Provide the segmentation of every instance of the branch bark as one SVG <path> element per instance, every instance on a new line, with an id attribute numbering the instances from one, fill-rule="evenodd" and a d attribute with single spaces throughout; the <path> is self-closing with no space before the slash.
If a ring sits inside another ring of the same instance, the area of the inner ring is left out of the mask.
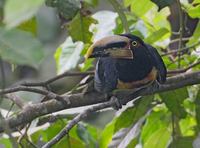
<path id="1" fill-rule="evenodd" d="M 30 122 L 36 118 L 47 114 L 66 109 L 95 104 L 102 103 L 107 101 L 109 100 L 105 99 L 104 94 L 101 94 L 96 92 L 92 92 L 90 93 L 83 94 L 85 93 L 83 93 L 59 96 L 59 99 L 52 99 L 48 101 L 41 103 L 34 104 L 30 104 L 24 107 L 23 110 L 16 115 L 5 119 L 9 126 L 13 129 L 20 125 L 22 125 Z M 122 92 L 116 95 L 120 98 L 122 97 L 120 96 L 129 96 L 122 99 L 121 99 L 121 103 L 124 104 L 134 99 L 135 97 L 148 95 L 160 92 L 172 90 L 191 85 L 198 84 L 200 83 L 200 71 L 197 72 L 181 74 L 173 77 L 168 78 L 166 84 L 162 85 L 158 88 L 150 88 L 144 89 L 135 93 L 133 90 Z M 0 122 L 0 132 L 3 132 L 2 122 L 1 124 Z"/>

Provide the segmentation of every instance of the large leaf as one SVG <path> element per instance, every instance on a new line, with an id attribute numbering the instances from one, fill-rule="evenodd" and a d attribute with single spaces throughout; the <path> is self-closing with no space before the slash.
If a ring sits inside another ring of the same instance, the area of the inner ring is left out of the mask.
<path id="1" fill-rule="evenodd" d="M 9 138 L 0 138 L 0 147 L 5 148 L 12 148 L 12 146 L 11 142 Z"/>
<path id="2" fill-rule="evenodd" d="M 109 145 L 109 146 L 111 145 L 115 147 L 121 148 L 128 147 L 135 147 L 138 142 L 139 142 L 138 137 L 140 133 L 141 129 L 142 126 L 145 120 L 145 117 L 143 117 L 139 120 L 129 128 L 125 128 L 125 130 L 122 129 L 122 132 L 121 130 L 118 132 L 113 136 L 113 140 Z M 116 138 L 115 136 L 116 134 Z"/>
<path id="3" fill-rule="evenodd" d="M 85 3 L 90 5 L 91 6 L 95 7 L 96 6 L 97 6 L 99 2 L 97 1 L 99 0 L 84 0 Z"/>
<path id="4" fill-rule="evenodd" d="M 7 27 L 14 27 L 18 25 L 22 22 L 29 19 L 30 18 L 34 15 L 35 15 L 38 10 L 40 7 L 44 2 L 44 0 L 6 0 L 4 11 L 4 21 Z"/>
<path id="5" fill-rule="evenodd" d="M 162 37 L 166 35 L 168 32 L 169 34 L 169 30 L 166 29 L 166 28 L 162 28 L 158 30 L 149 35 L 146 39 L 145 37 L 145 42 L 149 43 L 150 44 L 151 44 L 162 39 Z"/>
<path id="6" fill-rule="evenodd" d="M 134 106 L 127 109 L 123 112 L 121 114 L 119 117 L 117 117 L 115 125 L 115 130 L 113 131 L 117 132 L 119 129 L 128 127 L 132 125 L 138 121 L 141 117 L 145 115 L 148 110 L 150 106 L 151 101 L 152 103 L 153 96 L 147 96 L 143 97 L 135 101 Z"/>
<path id="7" fill-rule="evenodd" d="M 158 147 L 162 148 L 166 147 L 169 140 L 170 134 L 170 133 L 167 128 L 168 127 L 164 127 L 159 129 L 153 133 L 152 134 L 150 138 L 145 142 L 144 148 L 150 148 L 148 147 L 153 148 L 158 148 Z"/>
<path id="8" fill-rule="evenodd" d="M 187 44 L 189 46 L 193 45 L 194 44 L 195 44 L 200 41 L 200 21 L 199 21 L 196 27 L 194 32 L 189 41 Z"/>
<path id="9" fill-rule="evenodd" d="M 179 125 L 181 132 L 182 135 L 180 136 L 195 136 L 196 129 L 195 129 L 197 125 L 195 117 L 191 115 L 187 115 L 186 118 L 180 120 Z"/>
<path id="10" fill-rule="evenodd" d="M 192 144 L 193 144 L 194 137 L 177 137 L 179 138 L 175 139 L 176 140 L 172 142 L 169 146 L 169 148 L 194 148 Z"/>
<path id="11" fill-rule="evenodd" d="M 171 117 L 169 113 L 163 107 L 160 109 L 161 108 L 154 109 L 158 111 L 155 111 L 151 112 L 151 113 L 147 119 L 145 124 L 142 130 L 141 137 L 141 141 L 144 148 L 162 148 L 167 147 L 167 145 L 170 140 L 171 129 L 169 128 L 171 127 L 170 122 Z"/>
<path id="12" fill-rule="evenodd" d="M 46 0 L 46 5 L 48 6 L 57 8 L 58 11 L 61 16 L 68 20 L 69 19 L 73 18 L 76 14 L 80 8 L 80 2 L 77 0 Z"/>
<path id="13" fill-rule="evenodd" d="M 40 130 L 36 132 L 31 135 L 31 139 L 32 139 L 34 143 L 42 143 L 50 141 L 53 138 L 64 128 L 67 123 L 66 120 L 63 120 L 61 119 L 56 122 L 52 124 L 47 128 Z M 79 139 L 77 134 L 76 133 L 77 128 L 76 126 L 70 130 L 69 136 L 66 136 L 61 139 L 56 145 L 53 146 L 56 148 L 65 147 L 71 145 L 71 147 L 76 148 L 80 148 L 85 147 L 85 144 Z"/>
<path id="14" fill-rule="evenodd" d="M 196 115 L 195 113 L 196 118 L 198 131 L 200 131 L 200 89 L 197 94 L 197 96 L 195 102 L 196 106 L 195 107 Z"/>
<path id="15" fill-rule="evenodd" d="M 100 147 L 102 148 L 106 148 L 112 139 L 113 135 L 117 132 L 123 128 L 125 128 L 130 127 L 130 126 L 135 124 L 140 118 L 146 114 L 150 106 L 150 104 L 153 98 L 153 96 L 146 96 L 139 99 L 134 102 L 134 106 L 128 108 L 124 111 L 109 124 L 106 127 L 102 133 L 100 143 Z"/>
<path id="16" fill-rule="evenodd" d="M 139 0 L 132 0 L 131 5 L 131 11 L 138 16 L 141 17 L 147 13 L 153 6 L 153 3 L 149 0 L 143 0 L 139 2 L 137 1 Z"/>
<path id="17" fill-rule="evenodd" d="M 114 135 L 114 130 L 116 119 L 114 119 L 111 123 L 107 124 L 101 135 L 100 141 L 99 146 L 100 144 L 100 148 L 107 148 L 107 147 L 109 143 L 112 139 L 113 133 Z"/>
<path id="18" fill-rule="evenodd" d="M 29 19 L 29 20 L 22 23 L 18 26 L 18 29 L 23 30 L 29 32 L 31 32 L 35 37 L 37 34 L 37 24 L 36 17 L 31 18 L 33 19 Z"/>
<path id="19" fill-rule="evenodd" d="M 84 47 L 82 42 L 73 42 L 71 37 L 68 37 L 64 43 L 59 47 L 57 49 L 55 55 L 55 57 L 57 65 L 57 71 L 59 74 L 76 67 L 77 64 L 80 57 L 80 54 L 83 48 Z"/>
<path id="20" fill-rule="evenodd" d="M 137 1 L 139 0 L 125 0 L 124 3 L 125 6 L 128 7 L 130 6 L 131 8 L 131 12 L 132 12 L 136 15 L 140 17 L 141 17 L 147 13 L 153 6 L 153 3 L 149 0 L 143 0 L 139 2 Z"/>
<path id="21" fill-rule="evenodd" d="M 194 6 L 189 7 L 188 11 L 187 9 L 189 15 L 193 18 L 200 18 L 200 4 L 196 5 L 198 6 L 192 7 Z"/>
<path id="22" fill-rule="evenodd" d="M 84 41 L 82 42 L 87 43 L 91 42 L 92 34 L 89 30 L 89 28 L 92 23 L 96 23 L 96 19 L 95 21 L 92 17 L 86 16 L 81 15 L 83 14 L 78 13 L 73 19 L 70 23 L 69 26 L 68 30 L 70 35 L 74 41 Z"/>
<path id="23" fill-rule="evenodd" d="M 183 102 L 187 97 L 188 99 L 188 92 L 186 87 L 184 88 L 183 88 L 175 90 L 164 92 L 160 93 L 160 95 L 162 99 L 170 111 L 174 113 L 177 117 L 182 118 L 184 118 L 186 116 L 186 112 L 183 107 Z"/>
<path id="24" fill-rule="evenodd" d="M 100 11 L 96 12 L 96 13 L 92 15 L 92 19 L 93 18 L 99 22 L 97 23 L 92 25 L 91 28 L 90 28 L 94 35 L 93 36 L 93 40 L 94 42 L 106 36 L 112 35 L 113 34 L 113 30 L 116 26 L 116 22 L 115 21 L 117 17 L 117 13 L 115 13 L 111 11 Z"/>
<path id="25" fill-rule="evenodd" d="M 175 1 L 176 0 L 150 0 L 153 2 L 158 6 L 159 10 L 159 11 L 165 7 L 168 6 L 172 5 Z"/>
<path id="26" fill-rule="evenodd" d="M 97 145 L 96 141 L 95 140 L 88 130 L 86 126 L 80 123 L 77 125 L 77 134 L 82 141 L 89 147 L 96 147 Z"/>
<path id="27" fill-rule="evenodd" d="M 92 19 L 93 18 L 98 21 L 98 23 L 92 24 L 90 27 L 90 29 L 93 34 L 92 41 L 94 42 L 106 36 L 112 35 L 113 33 L 113 31 L 112 31 L 115 27 L 116 25 L 115 20 L 117 16 L 117 14 L 113 12 L 109 11 L 99 11 L 92 15 Z M 83 63 L 85 64 L 81 64 L 81 71 L 85 71 L 94 66 L 93 61 L 95 59 L 88 59 Z M 85 44 L 85 47 L 81 54 L 82 55 L 84 55 L 88 49 L 91 44 Z"/>
<path id="28" fill-rule="evenodd" d="M 30 33 L 14 29 L 12 30 L 6 30 L 2 28 L 0 28 L 0 54 L 3 59 L 11 63 L 19 65 L 27 65 L 32 66 L 36 68 L 38 67 L 42 60 L 44 55 L 41 43 L 35 38 Z"/>

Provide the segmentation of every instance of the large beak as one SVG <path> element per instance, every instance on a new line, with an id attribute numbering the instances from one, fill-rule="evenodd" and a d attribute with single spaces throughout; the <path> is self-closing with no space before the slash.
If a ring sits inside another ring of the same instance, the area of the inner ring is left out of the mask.
<path id="1" fill-rule="evenodd" d="M 91 46 L 90 47 L 87 52 L 85 56 L 85 59 L 91 58 L 102 57 L 109 57 L 125 59 L 133 59 L 133 53 L 130 48 L 129 43 L 129 38 L 123 36 L 117 35 L 112 35 L 114 36 L 109 36 L 101 39 L 96 42 Z"/>

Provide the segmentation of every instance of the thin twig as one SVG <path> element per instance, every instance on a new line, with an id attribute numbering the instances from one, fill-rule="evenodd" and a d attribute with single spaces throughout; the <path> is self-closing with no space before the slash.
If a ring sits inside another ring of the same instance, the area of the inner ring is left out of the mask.
<path id="1" fill-rule="evenodd" d="M 2 95 L 16 92 L 23 91 L 31 92 L 43 95 L 48 95 L 49 93 L 49 91 L 43 90 L 36 88 L 29 87 L 25 86 L 17 86 L 15 87 L 9 88 L 1 90 L 0 91 L 0 95 Z"/>
<path id="2" fill-rule="evenodd" d="M 5 97 L 9 99 L 16 105 L 21 109 L 23 109 L 23 108 L 25 105 L 24 101 L 19 97 L 16 95 L 12 93 L 10 94 L 3 95 L 5 96 Z"/>
<path id="3" fill-rule="evenodd" d="M 176 0 L 177 2 L 179 17 L 179 33 L 180 31 L 179 38 L 179 43 L 178 48 L 180 51 L 183 45 L 182 43 L 183 33 L 184 30 L 183 29 L 184 25 L 183 27 L 183 15 L 181 5 L 180 0 Z M 178 67 L 179 69 L 181 65 L 180 64 L 180 59 L 181 55 L 179 51 L 178 56 L 178 60 L 179 58 L 178 63 Z"/>
<path id="4" fill-rule="evenodd" d="M 28 137 L 27 133 L 30 127 L 31 123 L 29 123 L 25 128 L 25 130 L 23 134 L 19 129 L 18 132 L 22 135 L 18 138 L 18 142 L 21 146 L 22 147 L 23 147 L 22 142 L 22 141 L 24 137 L 26 141 L 31 145 L 32 145 L 33 148 L 38 148 L 38 146 L 36 145 L 28 139 Z"/>
<path id="5" fill-rule="evenodd" d="M 167 74 L 176 74 L 183 73 L 196 66 L 200 64 L 200 61 L 198 61 L 194 63 L 185 68 L 181 69 L 173 70 L 169 70 L 168 69 Z"/>
<path id="6" fill-rule="evenodd" d="M 123 8 L 120 3 L 116 0 L 109 0 L 109 1 L 112 5 L 116 12 L 118 13 L 119 17 L 120 18 L 126 33 L 130 33 L 130 29 L 129 28 L 127 19 L 125 14 L 124 13 Z"/>
<path id="7" fill-rule="evenodd" d="M 10 113 L 14 106 L 16 104 L 12 102 L 12 103 L 9 108 L 7 113 L 6 114 L 5 118 L 8 118 Z"/>
<path id="8" fill-rule="evenodd" d="M 62 114 L 52 115 L 53 114 L 39 118 L 37 125 L 38 126 L 40 126 L 48 122 L 50 123 L 54 123 L 55 122 L 59 119 L 68 119 L 68 120 L 72 119 L 76 116 L 78 115 L 76 114 Z"/>
<path id="9" fill-rule="evenodd" d="M 116 102 L 112 100 L 104 103 L 98 104 L 100 105 L 93 106 L 87 109 L 78 115 L 65 126 L 55 137 L 45 144 L 42 148 L 49 148 L 55 144 L 59 141 L 66 135 L 69 133 L 70 129 L 71 129 L 80 121 L 89 115 L 89 114 L 105 108 L 107 108 L 114 105 Z"/>
<path id="10" fill-rule="evenodd" d="M 190 46 L 186 47 L 183 48 L 179 50 L 179 49 L 174 50 L 166 53 L 160 55 L 163 56 L 170 55 L 176 53 L 182 53 L 186 51 L 191 48 L 193 48 L 199 45 L 200 45 L 200 42 L 199 42 L 197 43 L 196 43 Z"/>
<path id="11" fill-rule="evenodd" d="M 20 85 L 27 86 L 35 87 L 38 86 L 43 86 L 45 87 L 51 83 L 52 83 L 57 80 L 61 79 L 65 77 L 72 76 L 80 76 L 93 75 L 94 73 L 94 71 L 90 71 L 86 72 L 66 72 L 57 76 L 54 77 L 42 82 L 25 82 Z"/>
<path id="12" fill-rule="evenodd" d="M 177 42 L 181 41 L 180 40 L 180 38 L 177 38 L 172 40 L 171 39 L 170 44 Z M 187 38 L 182 38 L 182 41 L 186 41 L 190 40 L 190 37 L 185 37 Z"/>

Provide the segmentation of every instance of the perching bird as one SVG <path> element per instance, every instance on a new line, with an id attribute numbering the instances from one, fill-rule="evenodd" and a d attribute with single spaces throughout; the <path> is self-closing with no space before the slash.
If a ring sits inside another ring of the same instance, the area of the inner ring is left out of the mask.
<path id="1" fill-rule="evenodd" d="M 130 89 L 141 88 L 149 85 L 156 81 L 161 84 L 166 81 L 166 68 L 164 63 L 161 57 L 155 48 L 145 43 L 138 37 L 134 35 L 128 34 L 122 34 L 116 35 L 106 37 L 99 40 L 92 45 L 88 50 L 84 58 L 98 58 L 95 72 L 94 83 L 95 89 L 99 92 L 105 93 L 109 93 L 116 89 Z"/>

